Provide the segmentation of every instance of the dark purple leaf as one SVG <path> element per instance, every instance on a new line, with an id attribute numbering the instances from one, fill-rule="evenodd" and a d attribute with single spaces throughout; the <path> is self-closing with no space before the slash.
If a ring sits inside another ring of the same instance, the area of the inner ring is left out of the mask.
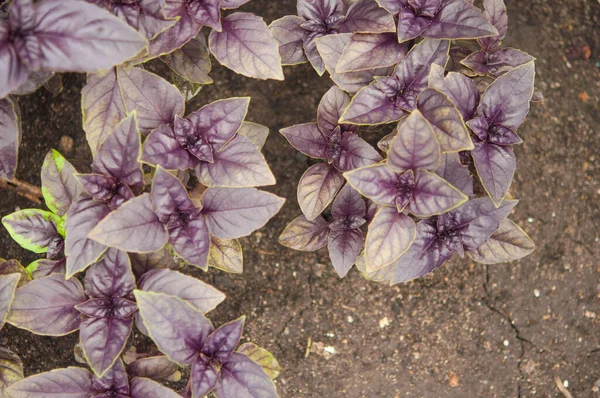
<path id="1" fill-rule="evenodd" d="M 169 223 L 170 219 L 180 213 L 183 215 L 198 213 L 199 209 L 194 205 L 182 183 L 176 177 L 159 166 L 156 170 L 153 181 L 151 195 L 156 214 L 161 222 L 165 224 Z"/>
<path id="2" fill-rule="evenodd" d="M 0 98 L 4 98 L 12 92 L 17 90 L 26 83 L 29 75 L 29 71 L 27 67 L 19 58 L 17 50 L 13 44 L 9 42 L 10 38 L 10 26 L 5 22 L 0 23 L 0 43 L 2 43 L 2 47 L 0 47 L 0 67 L 5 72 L 0 75 Z"/>
<path id="3" fill-rule="evenodd" d="M 126 185 L 120 183 L 116 178 L 98 174 L 79 174 L 76 177 L 83 188 L 92 198 L 95 201 L 104 203 L 113 209 L 118 207 L 125 202 L 133 198 L 134 196 L 130 188 Z"/>
<path id="4" fill-rule="evenodd" d="M 376 0 L 357 0 L 349 8 L 346 14 L 346 17 L 339 31 L 343 33 L 349 32 L 372 33 L 377 33 L 394 32 L 396 28 L 393 17 L 384 9 L 380 7 Z"/>
<path id="5" fill-rule="evenodd" d="M 91 239 L 110 247 L 115 247 L 125 251 L 134 252 L 151 252 L 159 249 L 168 241 L 168 233 L 164 226 L 160 221 L 154 210 L 149 194 L 146 193 L 127 202 L 117 209 L 108 215 L 92 229 L 88 236 Z"/>
<path id="6" fill-rule="evenodd" d="M 475 148 L 471 153 L 480 179 L 486 191 L 495 203 L 499 205 L 502 200 L 505 196 L 511 184 L 516 168 L 516 157 L 511 146 L 501 146 L 485 142 L 475 142 Z"/>
<path id="7" fill-rule="evenodd" d="M 245 315 L 236 320 L 223 325 L 217 329 L 207 338 L 202 347 L 202 353 L 209 358 L 215 359 L 220 363 L 224 363 L 228 360 L 239 343 L 244 326 L 245 320 Z"/>
<path id="8" fill-rule="evenodd" d="M 6 275 L 0 275 L 0 331 L 4 325 L 14 297 L 19 281 L 22 276 L 17 273 L 14 273 Z"/>
<path id="9" fill-rule="evenodd" d="M 164 294 L 135 290 L 134 292 L 142 318 L 150 336 L 165 355 L 171 360 L 181 365 L 188 365 L 193 363 L 197 356 L 203 343 L 213 330 L 211 322 L 189 304 L 178 298 Z"/>
<path id="10" fill-rule="evenodd" d="M 131 319 L 131 316 L 137 311 L 137 307 L 135 303 L 129 300 L 122 298 L 107 299 L 99 298 L 91 298 L 85 302 L 76 306 L 77 310 L 84 315 L 93 318 L 102 318 Z"/>
<path id="11" fill-rule="evenodd" d="M 86 269 L 89 265 L 98 260 L 105 251 L 107 247 L 99 243 L 87 238 L 90 231 L 105 217 L 110 213 L 110 209 L 105 203 L 97 202 L 86 196 L 79 196 L 72 204 L 67 213 L 67 219 L 66 226 L 67 234 L 65 242 L 66 268 L 66 277 L 69 278 L 75 274 Z"/>
<path id="12" fill-rule="evenodd" d="M 174 71 L 188 81 L 201 84 L 211 84 L 213 81 L 208 74 L 211 70 L 210 54 L 206 40 L 203 34 L 198 34 L 195 39 L 190 40 L 187 44 L 171 53 L 164 55 L 161 59 Z"/>
<path id="13" fill-rule="evenodd" d="M 304 21 L 301 17 L 289 15 L 284 16 L 284 17 L 274 21 L 269 27 L 271 33 L 278 45 L 282 63 L 282 65 L 294 65 L 307 62 L 303 47 L 303 37 L 306 30 L 300 26 Z"/>
<path id="14" fill-rule="evenodd" d="M 343 172 L 370 165 L 377 163 L 382 159 L 378 152 L 369 144 L 357 135 L 350 132 L 344 132 L 339 143 L 340 150 L 338 158 L 333 161 L 333 165 L 339 170 Z"/>
<path id="15" fill-rule="evenodd" d="M 350 185 L 364 196 L 378 204 L 386 206 L 395 206 L 398 189 L 398 175 L 385 164 L 379 164 L 370 166 L 344 173 L 344 176 Z"/>
<path id="16" fill-rule="evenodd" d="M 329 223 L 323 217 L 319 216 L 313 220 L 308 220 L 303 214 L 290 222 L 285 228 L 279 237 L 279 243 L 284 246 L 297 250 L 304 251 L 315 251 L 327 245 L 327 239 L 329 232 Z"/>
<path id="17" fill-rule="evenodd" d="M 121 68 L 117 68 L 117 80 L 122 93 L 126 109 L 130 112 L 135 110 L 139 128 L 142 133 L 148 133 L 160 126 L 164 124 L 173 123 L 175 115 L 183 116 L 184 108 L 184 98 L 177 88 L 162 78 L 152 73 L 136 67 L 127 69 Z"/>
<path id="18" fill-rule="evenodd" d="M 88 398 L 94 394 L 92 383 L 92 376 L 86 369 L 73 367 L 63 369 L 56 369 L 49 372 L 34 375 L 19 381 L 12 385 L 8 390 L 9 394 L 13 397 L 18 398 L 62 398 L 66 397 L 73 398 Z"/>
<path id="19" fill-rule="evenodd" d="M 484 51 L 479 51 L 472 54 L 460 62 L 461 63 L 476 72 L 482 74 L 491 76 L 495 78 L 498 77 L 516 67 L 533 61 L 535 58 L 525 52 L 511 48 L 506 48 L 504 49 L 500 49 L 491 53 L 487 53 Z"/>
<path id="20" fill-rule="evenodd" d="M 319 32 L 306 31 L 303 40 L 304 52 L 309 62 L 312 66 L 319 76 L 322 76 L 326 70 L 325 60 L 321 54 L 319 49 L 317 45 L 320 39 L 327 36 L 323 36 L 323 33 Z M 316 24 L 315 29 L 320 29 L 321 22 L 317 21 L 313 23 Z M 313 24 L 312 20 L 302 24 L 302 27 L 304 27 L 308 24 Z M 341 48 L 340 51 L 341 54 Z"/>
<path id="21" fill-rule="evenodd" d="M 142 162 L 154 165 L 160 165 L 165 168 L 171 170 L 184 170 L 194 168 L 198 161 L 191 153 L 180 145 L 171 126 L 167 125 L 161 125 L 148 136 L 143 145 L 142 150 L 142 154 L 140 159 Z"/>
<path id="22" fill-rule="evenodd" d="M 235 239 L 249 235 L 254 231 L 264 226 L 280 209 L 285 201 L 284 199 L 267 192 L 260 191 L 254 188 L 231 189 L 227 188 L 209 188 L 202 197 L 203 213 L 206 218 L 211 235 L 224 239 Z"/>
<path id="23" fill-rule="evenodd" d="M 213 390 L 220 377 L 219 371 L 210 361 L 210 360 L 199 355 L 192 365 L 190 379 L 191 377 L 191 394 L 195 397 L 201 397 L 206 395 Z"/>
<path id="24" fill-rule="evenodd" d="M 210 27 L 217 31 L 221 32 L 221 23 L 220 0 L 204 0 L 202 1 L 195 1 L 187 2 L 186 7 L 187 11 L 196 22 Z"/>
<path id="25" fill-rule="evenodd" d="M 441 2 L 441 6 L 422 35 L 426 37 L 442 39 L 459 39 L 476 38 L 497 35 L 498 31 L 488 21 L 484 16 L 481 11 L 472 4 L 464 0 L 449 0 Z"/>
<path id="26" fill-rule="evenodd" d="M 441 40 L 426 39 L 414 46 L 410 51 L 402 62 L 395 67 L 394 74 L 403 84 L 406 90 L 411 91 L 416 94 L 427 87 L 427 80 L 431 69 L 433 65 L 445 66 L 449 58 L 449 41 Z"/>
<path id="27" fill-rule="evenodd" d="M 461 192 L 469 197 L 473 197 L 473 177 L 470 173 L 467 167 L 463 166 L 460 161 L 459 155 L 456 153 L 446 153 L 442 155 L 440 164 L 436 171 L 437 174 L 449 183 L 461 191 Z"/>
<path id="28" fill-rule="evenodd" d="M 261 398 L 277 398 L 278 396 L 274 385 L 269 377 L 260 366 L 241 353 L 233 353 L 227 362 L 221 367 L 221 377 L 214 390 L 214 394 L 219 398 L 236 397 Z"/>
<path id="29" fill-rule="evenodd" d="M 399 213 L 397 209 L 392 207 L 382 207 L 376 214 L 369 227 L 365 243 L 366 263 L 366 269 L 372 272 L 378 270 L 387 266 L 398 260 L 403 253 L 407 250 L 415 239 L 416 233 L 415 222 L 409 217 L 403 214 Z"/>
<path id="30" fill-rule="evenodd" d="M 459 206 L 468 200 L 468 197 L 440 177 L 434 173 L 423 170 L 418 170 L 415 174 L 415 186 L 413 190 L 413 195 L 407 206 L 407 210 L 411 213 L 419 217 L 427 217 L 443 213 Z"/>
<path id="31" fill-rule="evenodd" d="M 325 159 L 329 138 L 320 129 L 316 123 L 304 123 L 281 129 L 280 132 L 294 148 L 308 156 L 319 159 Z"/>
<path id="32" fill-rule="evenodd" d="M 211 51 L 217 60 L 225 66 L 242 75 L 259 79 L 268 79 L 283 80 L 284 76 L 281 66 L 281 58 L 278 50 L 278 46 L 263 19 L 252 14 L 239 12 L 229 15 L 222 19 L 222 32 L 212 31 L 209 37 L 209 44 Z"/>
<path id="33" fill-rule="evenodd" d="M 169 242 L 172 246 L 174 251 L 184 260 L 188 263 L 204 270 L 208 270 L 208 266 L 207 261 L 209 252 L 210 238 L 207 223 L 200 214 L 197 218 L 189 221 L 182 225 L 169 230 Z"/>
<path id="34" fill-rule="evenodd" d="M 407 52 L 407 46 L 403 44 L 399 44 L 395 34 L 386 33 L 382 34 L 354 34 L 348 44 L 344 49 L 341 57 L 337 65 L 336 72 L 341 73 L 358 71 L 386 67 L 394 65 L 398 63 L 403 59 Z"/>
<path id="35" fill-rule="evenodd" d="M 155 269 L 172 269 L 176 268 L 176 265 L 172 255 L 166 247 L 164 247 L 155 252 L 149 253 L 130 253 L 129 255 L 133 272 L 137 280 L 145 273 Z"/>
<path id="36" fill-rule="evenodd" d="M 157 356 L 138 358 L 127 366 L 127 372 L 130 377 L 146 378 L 158 381 L 168 381 L 173 379 L 173 376 L 179 374 L 179 366 L 175 363 L 171 361 L 164 355 Z M 132 382 L 132 390 L 133 388 L 133 380 Z"/>
<path id="37" fill-rule="evenodd" d="M 481 46 L 487 50 L 491 50 L 497 48 L 501 40 L 503 40 L 508 30 L 508 19 L 507 10 L 503 0 L 484 0 L 483 3 L 484 10 L 483 12 L 486 17 L 497 30 L 498 31 L 498 35 L 491 37 L 477 39 Z"/>
<path id="38" fill-rule="evenodd" d="M 54 213 L 60 216 L 66 214 L 69 208 L 79 193 L 80 189 L 76 179 L 74 175 L 76 172 L 75 168 L 56 150 L 51 150 L 45 157 L 41 172 L 42 192 L 46 206 Z"/>
<path id="39" fill-rule="evenodd" d="M 518 260 L 530 254 L 535 250 L 535 246 L 533 242 L 525 232 L 516 224 L 508 219 L 504 219 L 500 224 L 498 230 L 491 235 L 488 240 L 477 249 L 468 252 L 469 257 L 478 262 L 484 264 L 492 264 L 503 263 Z"/>
<path id="40" fill-rule="evenodd" d="M 131 332 L 133 322 L 133 318 L 121 319 L 116 317 L 96 318 L 90 318 L 84 317 L 79 328 L 80 340 L 85 356 L 94 372 L 101 377 L 107 370 L 111 368 L 120 355 L 123 350 Z"/>
<path id="41" fill-rule="evenodd" d="M 332 206 L 332 215 L 336 218 L 350 217 L 354 216 L 363 218 L 366 214 L 366 203 L 360 194 L 347 183 L 341 190 L 335 199 Z"/>
<path id="42" fill-rule="evenodd" d="M 343 229 L 331 230 L 328 237 L 328 244 L 329 256 L 335 269 L 339 276 L 341 278 L 345 277 L 354 264 L 357 258 L 363 249 L 363 245 L 364 237 L 363 233 L 360 229 L 356 228 L 354 229 Z"/>
<path id="43" fill-rule="evenodd" d="M 8 215 L 2 218 L 2 223 L 9 233 L 12 239 L 24 248 L 35 253 L 46 253 L 51 242 L 60 236 L 57 227 L 60 222 L 60 217 L 50 212 L 37 209 L 24 209 Z"/>
<path id="44" fill-rule="evenodd" d="M 159 293 L 163 293 L 168 295 L 178 297 L 194 307 L 198 311 L 202 313 L 206 313 L 211 311 L 225 299 L 225 295 L 218 290 L 200 280 L 173 270 L 162 269 L 158 269 L 146 273 L 140 280 L 138 285 L 140 290 Z"/>
<path id="45" fill-rule="evenodd" d="M 103 398 L 112 398 L 111 395 L 116 394 L 118 398 L 120 398 L 129 392 L 129 380 L 122 360 L 118 359 L 114 364 L 102 377 L 94 376 L 92 379 L 92 384 L 96 394 Z"/>
<path id="46" fill-rule="evenodd" d="M 298 183 L 297 198 L 301 209 L 303 213 L 309 220 L 313 220 L 322 213 L 333 200 L 344 183 L 344 179 L 341 173 L 332 166 L 324 163 L 317 163 L 309 168 L 303 175 Z"/>
<path id="47" fill-rule="evenodd" d="M 130 260 L 126 253 L 116 249 L 112 248 L 107 250 L 103 257 L 97 262 L 87 271 L 84 284 L 86 293 L 89 297 L 106 299 L 117 298 L 126 298 L 130 297 L 135 286 L 135 280 L 131 268 Z"/>
<path id="48" fill-rule="evenodd" d="M 74 307 L 86 300 L 81 283 L 74 278 L 68 280 L 61 274 L 52 274 L 44 278 L 34 280 L 21 288 L 17 289 L 7 321 L 17 327 L 28 330 L 36 334 L 52 336 L 62 336 L 77 330 L 80 322 L 79 313 Z"/>
<path id="49" fill-rule="evenodd" d="M 186 10 L 183 10 L 178 16 L 179 18 L 173 26 L 161 32 L 150 42 L 148 55 L 144 59 L 146 61 L 172 52 L 180 48 L 198 35 L 203 25 L 194 20 Z M 170 2 L 165 4 L 168 5 Z"/>
<path id="50" fill-rule="evenodd" d="M 447 95 L 460 112 L 464 120 L 469 120 L 474 116 L 480 96 L 479 92 L 474 81 L 466 76 L 456 72 L 450 72 L 444 78 L 444 68 L 439 65 L 432 65 L 429 77 L 429 87 L 436 89 Z"/>
<path id="51" fill-rule="evenodd" d="M 130 393 L 131 398 L 179 398 L 180 395 L 168 388 L 152 380 L 146 378 L 140 377 L 136 377 L 130 380 Z"/>
<path id="52" fill-rule="evenodd" d="M 21 139 L 21 121 L 17 103 L 10 99 L 0 99 L 0 177 L 11 181 L 15 176 L 18 158 L 18 151 Z M 0 65 L 2 65 L 2 50 L 0 50 Z M 0 98 L 2 97 L 2 89 L 0 89 Z M 6 67 L 1 69 L 6 71 Z M 4 85 L 0 83 L 0 88 Z"/>
<path id="53" fill-rule="evenodd" d="M 401 43 L 414 39 L 423 34 L 431 23 L 431 17 L 418 15 L 415 12 L 410 6 L 405 6 L 401 10 L 398 17 L 398 23 L 397 40 Z"/>

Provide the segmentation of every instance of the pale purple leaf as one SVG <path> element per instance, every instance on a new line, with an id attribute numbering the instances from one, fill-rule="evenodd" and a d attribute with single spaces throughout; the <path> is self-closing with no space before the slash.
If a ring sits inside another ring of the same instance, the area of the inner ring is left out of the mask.
<path id="1" fill-rule="evenodd" d="M 197 165 L 198 161 L 189 151 L 181 147 L 175 136 L 172 126 L 166 125 L 162 125 L 151 133 L 144 142 L 142 149 L 142 154 L 140 159 L 142 162 L 154 165 L 160 165 L 165 168 L 171 170 L 184 170 L 193 168 Z"/>
<path id="2" fill-rule="evenodd" d="M 20 113 L 18 109 L 18 105 L 10 99 L 0 99 L 0 178 L 11 180 L 15 177 L 17 166 L 18 154 L 21 138 L 21 122 Z M 1 54 L 2 50 L 0 50 L 0 66 L 1 64 Z M 0 97 L 2 97 L 1 92 Z"/>
<path id="3" fill-rule="evenodd" d="M 394 122 L 399 120 L 407 114 L 406 110 L 394 102 L 394 97 L 401 89 L 401 84 L 396 78 L 390 77 L 376 77 L 374 82 L 358 91 L 342 115 L 341 120 L 344 123 L 363 125 L 375 125 Z"/>
<path id="4" fill-rule="evenodd" d="M 505 38 L 508 28 L 508 15 L 504 0 L 484 0 L 483 3 L 484 10 L 483 12 L 486 17 L 497 30 L 499 34 L 493 37 L 481 38 L 477 40 L 483 48 L 490 50 L 499 46 L 499 42 Z"/>
<path id="5" fill-rule="evenodd" d="M 379 164 L 371 166 L 365 167 L 344 173 L 344 176 L 350 185 L 364 196 L 378 204 L 386 206 L 395 206 L 398 186 L 398 175 L 385 164 Z"/>
<path id="6" fill-rule="evenodd" d="M 7 23 L 0 24 L 0 42 L 2 45 L 0 48 L 0 68 L 3 72 L 0 76 L 0 99 L 4 98 L 10 93 L 19 89 L 22 85 L 26 83 L 29 75 L 29 70 L 25 64 L 20 59 L 14 44 L 9 42 L 10 29 Z"/>
<path id="7" fill-rule="evenodd" d="M 505 196 L 511 184 L 516 168 L 516 157 L 511 146 L 501 146 L 485 142 L 475 142 L 475 148 L 471 153 L 480 179 L 486 191 L 494 202 L 499 205 L 502 200 Z"/>
<path id="8" fill-rule="evenodd" d="M 340 117 L 345 109 L 349 104 L 351 100 L 350 96 L 340 88 L 333 85 L 325 94 L 320 101 L 317 110 L 317 123 L 320 130 L 328 136 L 338 127 Z M 342 125 L 342 132 L 349 131 L 354 131 L 358 130 L 355 126 L 349 125 Z"/>
<path id="9" fill-rule="evenodd" d="M 325 159 L 328 145 L 329 139 L 321 130 L 316 123 L 304 123 L 281 129 L 280 132 L 294 148 L 306 155 L 318 159 Z"/>
<path id="10" fill-rule="evenodd" d="M 49 372 L 34 375 L 19 381 L 12 385 L 8 390 L 11 397 L 18 398 L 88 398 L 94 394 L 92 383 L 92 376 L 86 369 L 73 367 L 62 369 L 56 369 Z"/>
<path id="11" fill-rule="evenodd" d="M 190 376 L 191 394 L 195 397 L 201 397 L 206 395 L 212 391 L 216 385 L 220 377 L 220 373 L 211 362 L 210 360 L 199 355 L 191 367 Z"/>
<path id="12" fill-rule="evenodd" d="M 460 112 L 465 121 L 469 120 L 474 116 L 480 96 L 479 92 L 474 81 L 468 77 L 460 73 L 454 72 L 449 72 L 444 78 L 444 68 L 439 65 L 432 65 L 428 81 L 429 87 L 436 89 L 447 95 Z"/>
<path id="13" fill-rule="evenodd" d="M 450 42 L 446 40 L 425 39 L 413 47 L 402 62 L 396 66 L 393 75 L 398 78 L 405 90 L 409 91 L 414 96 L 427 87 L 427 80 L 433 65 L 445 66 L 448 61 L 449 57 Z M 406 99 L 406 94 L 403 95 Z"/>
<path id="14" fill-rule="evenodd" d="M 220 0 L 220 5 L 222 9 L 235 9 L 249 2 L 251 0 Z"/>
<path id="15" fill-rule="evenodd" d="M 174 25 L 158 34 L 149 44 L 149 53 L 142 59 L 145 61 L 170 53 L 180 48 L 198 35 L 203 25 L 194 20 L 187 11 L 184 10 L 184 12 L 180 13 L 179 18 Z"/>
<path id="16" fill-rule="evenodd" d="M 210 54 L 206 40 L 203 34 L 199 34 L 195 38 L 191 40 L 182 47 L 160 58 L 171 68 L 171 69 L 188 81 L 200 84 L 209 84 L 213 82 L 212 78 L 208 74 L 211 70 Z"/>
<path id="17" fill-rule="evenodd" d="M 468 197 L 446 181 L 434 173 L 423 170 L 418 170 L 415 174 L 415 185 L 412 199 L 407 206 L 407 210 L 411 213 L 419 217 L 427 217 L 443 213 L 459 206 L 468 200 Z"/>
<path id="18" fill-rule="evenodd" d="M 104 375 L 107 370 L 111 368 L 123 350 L 128 339 L 133 325 L 133 319 L 120 319 L 115 317 L 105 318 L 84 318 L 79 327 L 80 342 L 84 352 L 85 356 L 94 372 L 99 376 Z"/>
<path id="19" fill-rule="evenodd" d="M 354 216 L 364 218 L 366 214 L 367 209 L 365 201 L 359 192 L 352 188 L 350 184 L 346 184 L 341 190 L 334 200 L 332 207 L 332 215 L 336 218 L 350 217 Z"/>
<path id="20" fill-rule="evenodd" d="M 297 65 L 308 61 L 304 53 L 303 42 L 303 37 L 305 33 L 305 29 L 300 26 L 305 22 L 301 17 L 287 15 L 275 21 L 268 25 L 272 35 L 278 44 L 280 57 L 281 55 L 282 65 Z"/>
<path id="21" fill-rule="evenodd" d="M 99 394 L 102 398 L 106 398 L 106 395 L 116 394 L 117 396 L 127 394 L 129 390 L 129 380 L 123 362 L 119 359 L 114 364 L 102 377 L 94 376 L 92 379 L 92 384 L 96 394 Z"/>
<path id="22" fill-rule="evenodd" d="M 334 160 L 333 165 L 339 170 L 343 172 L 370 165 L 380 162 L 382 159 L 377 150 L 357 135 L 350 132 L 344 132 L 340 142 L 340 154 L 338 158 Z"/>
<path id="23" fill-rule="evenodd" d="M 403 253 L 407 251 L 410 246 L 415 239 L 416 233 L 416 229 L 415 222 L 408 216 L 398 212 L 397 208 L 391 207 L 382 207 L 376 214 L 369 227 L 365 243 L 366 263 L 366 269 L 371 272 L 378 270 L 387 266 L 398 260 Z"/>
<path id="24" fill-rule="evenodd" d="M 398 133 L 391 143 L 387 162 L 391 169 L 398 172 L 403 172 L 409 170 L 423 169 L 428 170 L 434 170 L 438 167 L 441 155 L 440 146 L 437 141 L 433 130 L 430 124 L 420 112 L 417 110 L 413 112 L 398 125 Z"/>
<path id="25" fill-rule="evenodd" d="M 178 398 L 181 396 L 174 391 L 154 381 L 147 378 L 139 377 L 134 377 L 130 382 L 130 393 L 131 398 Z"/>
<path id="26" fill-rule="evenodd" d="M 426 37 L 441 39 L 463 39 L 484 37 L 497 35 L 498 31 L 490 24 L 481 11 L 472 4 L 464 0 L 448 0 L 442 3 L 441 7 L 422 35 Z"/>
<path id="27" fill-rule="evenodd" d="M 208 357 L 215 359 L 220 363 L 225 363 L 239 343 L 245 323 L 245 316 L 242 317 L 221 326 L 208 336 L 202 347 L 202 353 Z"/>
<path id="28" fill-rule="evenodd" d="M 442 155 L 440 164 L 436 170 L 436 174 L 437 174 L 449 183 L 461 191 L 461 192 L 469 197 L 473 197 L 473 177 L 469 171 L 468 167 L 462 166 L 458 153 L 446 153 Z"/>
<path id="29" fill-rule="evenodd" d="M 500 224 L 499 228 L 490 236 L 488 240 L 477 249 L 467 252 L 469 256 L 475 261 L 482 264 L 493 264 L 504 263 L 518 260 L 531 254 L 535 249 L 535 245 L 529 236 L 516 224 L 508 219 L 504 219 Z"/>
<path id="30" fill-rule="evenodd" d="M 511 48 L 503 48 L 487 54 L 485 51 L 479 51 L 471 54 L 463 60 L 460 63 L 478 73 L 491 76 L 495 78 L 498 77 L 516 67 L 530 62 L 536 59 L 534 57 L 522 51 Z"/>
<path id="31" fill-rule="evenodd" d="M 407 52 L 407 46 L 398 42 L 395 34 L 386 33 L 382 34 L 356 34 L 352 35 L 350 42 L 346 45 L 338 62 L 336 72 L 341 73 L 359 71 L 387 67 L 397 64 L 403 59 Z"/>
<path id="32" fill-rule="evenodd" d="M 346 17 L 340 29 L 342 33 L 350 32 L 369 33 L 376 33 L 395 32 L 396 28 L 394 21 L 393 16 L 383 8 L 374 0 L 358 0 L 351 5 L 346 13 Z"/>
<path id="33" fill-rule="evenodd" d="M 220 0 L 204 0 L 200 1 L 187 2 L 185 6 L 187 13 L 197 22 L 207 26 L 217 31 L 221 32 L 221 23 Z"/>
<path id="34" fill-rule="evenodd" d="M 410 8 L 406 7 L 399 13 L 398 20 L 397 40 L 402 43 L 412 40 L 423 34 L 431 23 L 431 17 L 416 15 Z"/>
<path id="35" fill-rule="evenodd" d="M 298 202 L 303 213 L 309 220 L 313 220 L 322 213 L 333 200 L 344 183 L 344 179 L 341 173 L 332 166 L 325 163 L 317 163 L 309 168 L 302 176 L 298 183 L 297 196 Z"/>
<path id="36" fill-rule="evenodd" d="M 118 298 L 126 298 L 130 296 L 135 286 L 135 280 L 131 268 L 131 264 L 128 256 L 125 252 L 112 248 L 107 250 L 103 257 L 97 262 L 87 271 L 84 285 L 87 296 L 94 298 L 101 298 L 105 299 Z"/>
<path id="37" fill-rule="evenodd" d="M 395 16 L 399 14 L 402 9 L 402 6 L 404 6 L 407 4 L 406 0 L 377 0 L 378 4 L 385 9 L 391 14 Z"/>
<path id="38" fill-rule="evenodd" d="M 184 186 L 178 178 L 159 166 L 156 170 L 152 184 L 151 196 L 156 214 L 161 222 L 165 224 L 169 223 L 170 219 L 180 213 L 192 214 L 197 213 L 198 210 L 190 198 Z"/>
<path id="39" fill-rule="evenodd" d="M 341 278 L 345 277 L 354 264 L 356 259 L 363 249 L 364 236 L 361 230 L 356 228 L 357 229 L 347 229 L 331 230 L 328 237 L 328 244 L 329 256 L 334 267 L 339 277 Z"/>
<path id="40" fill-rule="evenodd" d="M 210 241 L 210 237 L 206 221 L 202 215 L 198 214 L 198 216 L 182 225 L 169 229 L 169 242 L 176 253 L 184 260 L 191 265 L 196 266 L 206 271 L 208 268 L 207 262 L 209 251 Z"/>
<path id="41" fill-rule="evenodd" d="M 264 371 L 262 367 L 244 355 L 239 353 L 233 353 L 229 360 L 221 367 L 221 377 L 216 386 L 213 392 L 218 398 L 238 397 L 241 398 L 277 398 L 278 396 L 274 386 L 270 378 Z"/>
<path id="42" fill-rule="evenodd" d="M 326 70 L 325 62 L 317 46 L 318 40 L 324 36 L 324 33 L 319 32 L 305 31 L 305 36 L 304 34 L 303 41 L 304 53 L 308 60 L 311 65 L 320 77 L 322 76 Z M 317 21 L 309 21 L 302 24 L 314 24 L 319 26 L 321 22 Z"/>
<path id="43" fill-rule="evenodd" d="M 175 363 L 171 361 L 164 355 L 159 355 L 155 356 L 145 357 L 138 358 L 127 366 L 127 372 L 130 377 L 135 377 L 146 378 L 158 381 L 174 381 L 172 380 L 179 372 L 179 366 Z M 132 382 L 132 390 L 133 388 L 133 380 Z"/>
<path id="44" fill-rule="evenodd" d="M 4 325 L 14 297 L 21 275 L 17 273 L 5 275 L 0 275 L 0 331 Z"/>
<path id="45" fill-rule="evenodd" d="M 308 220 L 303 214 L 290 222 L 285 228 L 279 237 L 279 243 L 284 246 L 297 250 L 304 251 L 315 251 L 324 247 L 327 245 L 327 239 L 329 232 L 329 224 L 321 215 L 313 220 Z"/>

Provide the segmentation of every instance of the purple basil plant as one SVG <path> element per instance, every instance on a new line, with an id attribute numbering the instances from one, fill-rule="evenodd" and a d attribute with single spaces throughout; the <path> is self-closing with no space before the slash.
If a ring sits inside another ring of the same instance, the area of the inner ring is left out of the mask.
<path id="1" fill-rule="evenodd" d="M 483 13 L 466 0 L 382 0 L 378 3 L 395 16 L 398 35 L 392 39 L 387 32 L 371 35 L 331 32 L 317 40 L 317 47 L 322 46 L 325 62 L 332 61 L 330 76 L 339 88 L 331 88 L 318 108 L 335 92 L 342 98 L 345 90 L 354 96 L 343 101 L 331 123 L 324 130 L 323 123 L 298 125 L 280 130 L 292 145 L 307 156 L 327 161 L 310 167 L 298 183 L 298 199 L 303 215 L 292 221 L 281 234 L 279 243 L 297 250 L 314 251 L 327 245 L 332 263 L 340 277 L 345 276 L 354 263 L 367 279 L 394 284 L 422 277 L 438 268 L 455 254 L 486 264 L 516 260 L 529 254 L 535 249 L 532 240 L 507 217 L 517 202 L 506 197 L 517 165 L 513 146 L 522 142 L 516 131 L 527 115 L 533 97 L 535 68 L 532 57 L 513 49 L 501 49 L 500 42 L 508 31 L 506 10 L 502 0 L 485 0 Z M 339 134 L 355 135 L 361 126 L 383 126 L 391 123 L 395 129 L 378 142 L 386 160 L 379 161 L 376 150 L 360 138 L 340 144 Z M 480 48 L 468 53 L 462 63 L 449 63 L 452 43 L 449 39 L 476 39 Z M 370 165 L 339 161 L 367 152 Z M 322 1 L 323 8 L 335 2 Z M 378 69 L 386 72 L 379 75 L 373 73 Z M 472 69 L 465 75 L 465 66 Z"/>

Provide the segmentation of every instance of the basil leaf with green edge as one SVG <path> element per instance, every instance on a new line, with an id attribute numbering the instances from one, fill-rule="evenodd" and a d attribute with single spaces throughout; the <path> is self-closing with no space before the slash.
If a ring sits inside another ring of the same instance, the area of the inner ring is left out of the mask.
<path id="1" fill-rule="evenodd" d="M 35 253 L 44 253 L 48 251 L 48 246 L 55 238 L 59 237 L 57 227 L 61 221 L 59 216 L 47 211 L 36 209 L 25 209 L 13 213 L 2 218 L 2 222 L 5 227 L 13 239 L 24 248 Z"/>

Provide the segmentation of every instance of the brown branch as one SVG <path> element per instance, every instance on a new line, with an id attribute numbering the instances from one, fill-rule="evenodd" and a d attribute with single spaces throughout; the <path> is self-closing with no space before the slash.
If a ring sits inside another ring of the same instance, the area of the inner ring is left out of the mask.
<path id="1" fill-rule="evenodd" d="M 17 180 L 16 178 L 11 181 L 0 179 L 0 189 L 4 189 L 10 191 L 16 192 L 17 194 L 26 198 L 35 203 L 39 204 L 43 204 L 43 196 L 40 187 L 34 185 L 23 181 Z"/>

